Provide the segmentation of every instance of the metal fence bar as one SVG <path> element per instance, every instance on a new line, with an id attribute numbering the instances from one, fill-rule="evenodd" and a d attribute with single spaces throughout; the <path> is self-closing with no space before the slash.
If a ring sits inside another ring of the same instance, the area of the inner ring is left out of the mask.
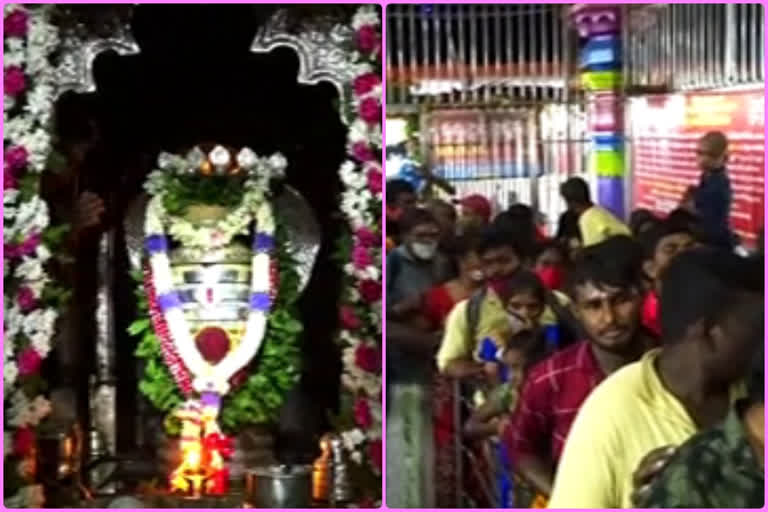
<path id="1" fill-rule="evenodd" d="M 397 102 L 405 103 L 405 99 L 407 96 L 408 79 L 412 78 L 408 71 L 408 67 L 405 62 L 404 45 L 402 43 L 404 39 L 403 16 L 399 15 L 394 17 L 395 21 L 395 26 L 394 37 L 388 37 L 388 42 L 395 46 L 396 42 L 401 42 L 397 46 L 397 64 L 401 83 L 400 92 Z M 397 15 L 403 12 L 394 5 L 387 8 L 393 10 Z"/>

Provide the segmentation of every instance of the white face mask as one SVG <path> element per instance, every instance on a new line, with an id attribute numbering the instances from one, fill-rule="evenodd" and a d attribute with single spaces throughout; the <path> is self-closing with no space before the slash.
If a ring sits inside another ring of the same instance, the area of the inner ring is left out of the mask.
<path id="1" fill-rule="evenodd" d="M 480 282 L 485 280 L 485 275 L 483 271 L 481 270 L 472 270 L 469 275 L 470 279 L 476 282 Z"/>
<path id="2" fill-rule="evenodd" d="M 438 242 L 423 243 L 419 242 L 415 242 L 410 245 L 411 252 L 418 258 L 424 260 L 431 260 L 434 256 L 437 250 L 438 246 Z"/>

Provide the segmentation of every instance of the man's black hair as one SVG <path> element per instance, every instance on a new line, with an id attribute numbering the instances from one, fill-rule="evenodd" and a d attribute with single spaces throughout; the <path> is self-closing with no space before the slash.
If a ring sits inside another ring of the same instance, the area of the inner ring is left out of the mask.
<path id="1" fill-rule="evenodd" d="M 413 186 L 405 180 L 399 179 L 393 179 L 386 182 L 386 204 L 391 205 L 396 203 L 400 195 L 405 194 L 415 194 L 415 190 Z"/>
<path id="2" fill-rule="evenodd" d="M 632 212 L 630 216 L 629 225 L 631 231 L 634 236 L 638 236 L 640 233 L 646 231 L 642 229 L 646 224 L 656 225 L 659 221 L 658 217 L 654 213 L 647 209 L 637 209 Z"/>
<path id="3" fill-rule="evenodd" d="M 764 294 L 763 268 L 761 262 L 754 259 L 740 257 L 731 251 L 707 247 L 684 252 L 675 258 L 662 275 L 662 285 L 660 313 L 661 325 L 665 343 L 671 343 L 682 340 L 691 326 L 703 320 L 707 328 L 715 324 L 727 313 L 744 306 L 745 293 Z"/>
<path id="4" fill-rule="evenodd" d="M 557 239 L 571 239 L 575 238 L 581 240 L 581 232 L 579 226 L 579 217 L 574 211 L 567 210 L 561 214 L 558 220 L 558 224 L 556 236 Z"/>
<path id="5" fill-rule="evenodd" d="M 567 202 L 582 205 L 587 205 L 591 204 L 591 200 L 589 186 L 584 179 L 577 177 L 570 178 L 561 185 L 560 190 L 561 195 L 565 200 Z"/>
<path id="6" fill-rule="evenodd" d="M 501 285 L 500 295 L 507 299 L 513 296 L 521 293 L 528 292 L 543 304 L 545 304 L 546 298 L 546 289 L 537 275 L 530 271 L 521 269 L 515 272 L 509 277 L 504 280 Z"/>
<path id="7" fill-rule="evenodd" d="M 491 225 L 496 230 L 503 234 L 508 238 L 516 241 L 520 256 L 525 259 L 535 256 L 536 242 L 536 228 L 532 209 L 526 205 L 520 204 L 515 204 L 503 212 L 496 216 Z"/>
<path id="8" fill-rule="evenodd" d="M 572 265 L 568 275 L 566 289 L 572 298 L 577 298 L 577 288 L 591 283 L 595 287 L 610 287 L 624 289 L 639 289 L 642 281 L 642 250 L 638 243 L 633 239 L 627 236 L 622 235 L 609 238 L 602 242 L 583 249 L 579 256 Z"/>
<path id="9" fill-rule="evenodd" d="M 512 248 L 520 259 L 524 259 L 525 253 L 521 248 L 521 244 L 512 236 L 509 233 L 494 226 L 490 226 L 485 231 L 478 247 L 478 252 L 482 254 L 491 250 L 502 248 Z"/>
<path id="10" fill-rule="evenodd" d="M 400 231 L 402 234 L 406 234 L 419 225 L 428 224 L 433 224 L 438 226 L 438 222 L 432 213 L 425 208 L 417 207 L 406 209 L 405 211 L 400 219 L 399 224 Z"/>
<path id="11" fill-rule="evenodd" d="M 482 241 L 482 237 L 479 233 L 473 232 L 469 232 L 454 238 L 448 243 L 447 252 L 456 260 L 460 260 L 473 253 L 478 253 Z"/>
<path id="12" fill-rule="evenodd" d="M 693 226 L 683 221 L 676 221 L 670 218 L 668 218 L 662 221 L 658 221 L 655 225 L 644 232 L 637 235 L 637 239 L 642 247 L 643 253 L 643 260 L 645 261 L 653 259 L 657 248 L 662 239 L 668 236 L 685 233 L 690 235 L 696 238 L 696 234 L 693 231 Z"/>

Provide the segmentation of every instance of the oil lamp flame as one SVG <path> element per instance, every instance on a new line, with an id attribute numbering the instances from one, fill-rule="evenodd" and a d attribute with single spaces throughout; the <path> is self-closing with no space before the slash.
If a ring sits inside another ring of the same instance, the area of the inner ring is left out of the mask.
<path id="1" fill-rule="evenodd" d="M 232 441 L 221 433 L 216 421 L 218 401 L 204 395 L 202 407 L 198 401 L 187 402 L 175 413 L 182 423 L 180 446 L 182 457 L 181 463 L 171 474 L 169 480 L 171 492 L 191 493 L 192 497 L 199 497 L 204 492 L 210 495 L 222 495 L 228 491 L 229 473 L 224 461 L 232 455 Z"/>

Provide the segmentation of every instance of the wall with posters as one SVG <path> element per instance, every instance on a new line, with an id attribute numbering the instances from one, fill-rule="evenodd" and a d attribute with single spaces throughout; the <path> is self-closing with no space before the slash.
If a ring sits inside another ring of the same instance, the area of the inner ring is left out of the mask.
<path id="1" fill-rule="evenodd" d="M 693 93 L 650 96 L 630 99 L 629 107 L 631 150 L 632 208 L 647 208 L 659 213 L 666 213 L 677 207 L 687 187 L 698 183 L 700 172 L 697 167 L 695 151 L 697 140 L 706 132 L 715 130 L 724 132 L 730 140 L 728 171 L 733 192 L 731 226 L 747 246 L 753 246 L 758 232 L 764 223 L 764 89 L 749 91 Z"/>

